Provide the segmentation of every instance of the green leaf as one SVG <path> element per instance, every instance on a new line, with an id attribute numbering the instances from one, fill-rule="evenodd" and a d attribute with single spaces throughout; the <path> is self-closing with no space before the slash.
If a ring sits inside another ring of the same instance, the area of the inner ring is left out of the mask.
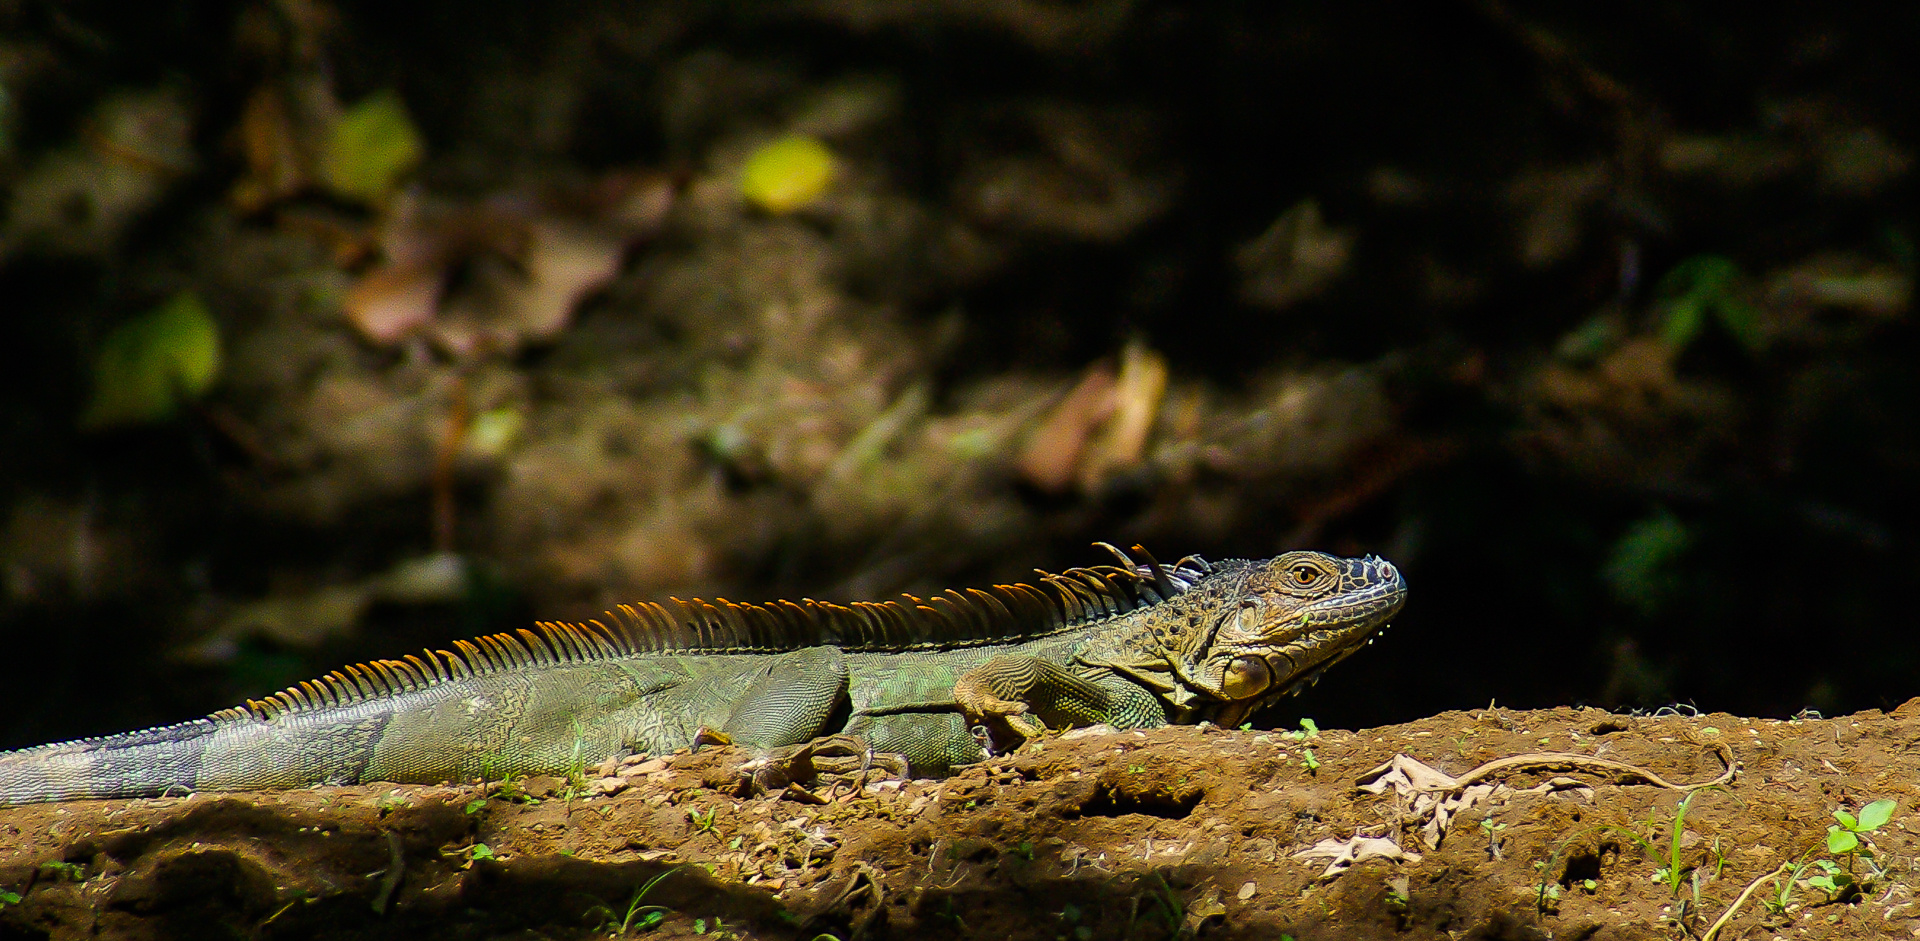
<path id="1" fill-rule="evenodd" d="M 1666 308 L 1666 315 L 1661 328 L 1662 339 L 1675 350 L 1685 349 L 1698 334 L 1705 323 L 1705 305 L 1700 299 L 1689 296 L 1672 301 Z"/>
<path id="2" fill-rule="evenodd" d="M 1656 290 L 1664 316 L 1661 325 L 1662 339 L 1675 350 L 1684 350 L 1705 326 L 1710 313 L 1748 352 L 1758 352 L 1766 343 L 1761 331 L 1759 310 L 1741 297 L 1742 272 L 1736 263 L 1724 256 L 1707 254 L 1694 256 L 1679 263 L 1662 279 Z"/>
<path id="3" fill-rule="evenodd" d="M 323 155 L 320 170 L 326 186 L 340 196 L 375 205 L 385 202 L 406 175 L 416 168 L 424 155 L 424 144 L 401 98 L 390 89 L 371 94 L 347 110 L 336 124 Z"/>
<path id="4" fill-rule="evenodd" d="M 1693 541 L 1686 525 L 1665 508 L 1659 508 L 1653 515 L 1631 524 L 1615 545 L 1601 575 L 1616 598 L 1650 616 L 1658 613 L 1668 599 L 1677 593 L 1681 583 L 1679 561 Z"/>
<path id="5" fill-rule="evenodd" d="M 1838 809 L 1833 812 L 1833 816 L 1838 820 L 1841 826 L 1850 831 L 1856 831 L 1860 829 L 1859 825 L 1856 819 L 1853 815 L 1844 809 Z"/>
<path id="6" fill-rule="evenodd" d="M 1866 805 L 1860 813 L 1857 830 L 1864 832 L 1871 832 L 1886 824 L 1890 819 L 1897 806 L 1896 801 L 1889 799 L 1881 799 Z"/>
<path id="7" fill-rule="evenodd" d="M 158 421 L 172 416 L 179 404 L 202 395 L 218 377 L 222 349 L 217 325 L 197 294 L 188 291 L 177 294 L 163 306 L 119 325 L 104 339 L 95 365 L 93 398 L 81 418 L 82 427 L 90 429 Z"/>
<path id="8" fill-rule="evenodd" d="M 1750 353 L 1759 353 L 1765 347 L 1765 337 L 1761 332 L 1759 310 L 1732 293 L 1714 297 L 1712 304 L 1713 309 L 1723 327 Z"/>
<path id="9" fill-rule="evenodd" d="M 1857 849 L 1859 845 L 1858 839 L 1854 832 L 1835 826 L 1829 826 L 1827 841 L 1829 852 L 1836 854 L 1845 854 L 1850 853 Z"/>
<path id="10" fill-rule="evenodd" d="M 803 207 L 821 195 L 831 183 L 836 171 L 836 161 L 831 151 L 818 139 L 804 135 L 792 135 L 762 146 L 750 156 L 743 171 L 740 185 L 742 193 L 749 201 L 769 212 L 786 213 Z"/>

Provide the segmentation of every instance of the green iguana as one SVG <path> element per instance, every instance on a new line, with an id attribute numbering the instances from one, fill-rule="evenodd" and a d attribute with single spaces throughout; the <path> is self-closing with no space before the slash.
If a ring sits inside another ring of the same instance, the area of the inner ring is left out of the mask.
<path id="1" fill-rule="evenodd" d="M 1124 729 L 1204 721 L 1237 725 L 1255 709 L 1316 680 L 1320 673 L 1364 644 L 1403 606 L 1406 589 L 1400 573 L 1385 560 L 1294 551 L 1266 561 L 1185 559 L 1164 567 L 1138 546 L 1143 563 L 1103 543 L 1121 562 L 1042 574 L 1038 582 L 874 603 L 680 601 L 624 606 L 584 625 L 548 622 L 398 659 L 356 664 L 197 721 L 0 753 L 0 806 L 69 799 L 148 796 L 182 790 L 253 790 L 379 781 L 423 783 L 569 771 L 629 753 L 661 753 L 713 738 L 771 750 L 832 734 L 856 736 L 877 752 L 903 755 L 915 775 L 934 776 L 1012 745 L 1044 728 L 1105 723 Z"/>

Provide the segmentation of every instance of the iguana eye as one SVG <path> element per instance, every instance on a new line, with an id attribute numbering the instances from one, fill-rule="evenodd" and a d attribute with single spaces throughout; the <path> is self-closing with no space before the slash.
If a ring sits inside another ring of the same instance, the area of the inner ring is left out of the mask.
<path id="1" fill-rule="evenodd" d="M 1296 584 L 1303 586 L 1310 585 L 1320 578 L 1322 573 L 1315 567 L 1304 563 L 1294 567 L 1291 571 L 1292 576 Z"/>

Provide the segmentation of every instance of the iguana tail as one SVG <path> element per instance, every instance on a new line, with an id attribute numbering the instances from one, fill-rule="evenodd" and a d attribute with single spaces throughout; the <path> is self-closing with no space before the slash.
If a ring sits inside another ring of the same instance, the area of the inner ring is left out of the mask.
<path id="1" fill-rule="evenodd" d="M 227 719 L 211 717 L 168 726 L 0 753 L 0 806 L 73 799 L 154 796 L 177 790 L 183 792 L 209 787 L 209 771 L 215 768 L 259 786 L 293 787 L 305 784 L 299 762 L 284 761 L 285 753 L 267 745 L 278 737 L 267 722 L 245 724 Z"/>

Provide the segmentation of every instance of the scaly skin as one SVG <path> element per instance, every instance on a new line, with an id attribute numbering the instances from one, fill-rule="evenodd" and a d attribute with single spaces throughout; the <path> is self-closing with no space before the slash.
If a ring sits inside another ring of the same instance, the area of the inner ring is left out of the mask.
<path id="1" fill-rule="evenodd" d="M 848 607 L 812 602 L 758 606 L 694 602 L 624 608 L 606 624 L 558 625 L 457 644 L 457 649 L 351 667 L 267 698 L 178 725 L 0 753 L 0 806 L 68 799 L 145 796 L 191 790 L 252 790 L 379 781 L 422 783 L 576 771 L 614 756 L 687 747 L 706 729 L 759 749 L 795 745 L 826 734 L 858 735 L 879 752 L 901 754 L 917 775 L 936 775 L 985 756 L 977 725 L 995 748 L 1010 747 L 1041 729 L 1103 723 L 1128 728 L 1203 721 L 1235 725 L 1257 708 L 1316 679 L 1321 671 L 1364 644 L 1404 604 L 1405 582 L 1388 562 L 1297 552 L 1264 561 L 1136 563 L 1116 551 L 1125 564 L 1071 570 L 1033 585 Z"/>

